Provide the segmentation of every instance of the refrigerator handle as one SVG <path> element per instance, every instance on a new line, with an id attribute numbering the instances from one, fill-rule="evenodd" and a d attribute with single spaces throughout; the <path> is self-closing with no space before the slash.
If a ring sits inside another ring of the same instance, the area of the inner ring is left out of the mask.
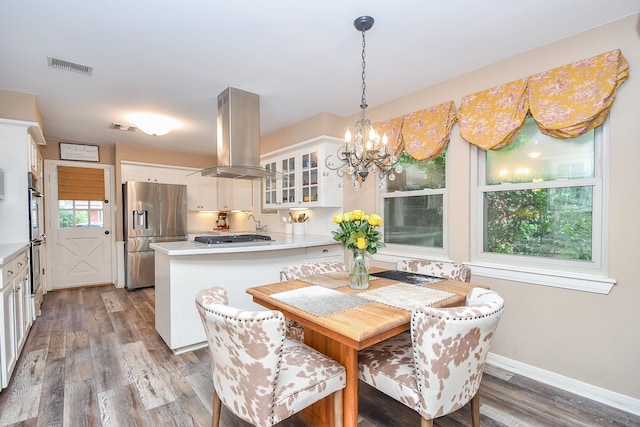
<path id="1" fill-rule="evenodd" d="M 147 229 L 148 227 L 148 211 L 144 210 L 133 210 L 133 229 Z"/>

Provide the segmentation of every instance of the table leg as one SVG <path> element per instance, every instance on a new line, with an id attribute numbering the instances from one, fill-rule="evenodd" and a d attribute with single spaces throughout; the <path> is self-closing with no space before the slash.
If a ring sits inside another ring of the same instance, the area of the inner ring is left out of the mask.
<path id="1" fill-rule="evenodd" d="M 357 372 L 358 362 L 358 351 L 352 348 L 325 336 L 308 329 L 305 330 L 305 343 L 325 354 L 331 357 L 338 362 L 345 366 L 346 372 L 346 384 L 343 394 L 343 411 L 344 415 L 343 422 L 344 427 L 356 427 L 358 419 L 358 376 Z M 312 425 L 332 425 L 332 421 L 327 423 L 328 420 L 332 420 L 333 408 L 333 404 L 330 399 L 324 399 L 303 412 L 303 418 Z"/>

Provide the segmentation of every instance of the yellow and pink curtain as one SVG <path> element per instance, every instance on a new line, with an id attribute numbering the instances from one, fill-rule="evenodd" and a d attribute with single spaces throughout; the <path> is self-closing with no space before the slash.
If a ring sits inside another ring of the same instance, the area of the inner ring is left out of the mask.
<path id="1" fill-rule="evenodd" d="M 449 142 L 451 129 L 456 121 L 455 107 L 452 100 L 439 105 L 422 110 L 384 122 L 380 123 L 381 133 L 387 134 L 389 150 L 394 154 L 403 143 L 406 152 L 417 160 L 430 160 L 438 157 L 446 148 Z"/>
<path id="2" fill-rule="evenodd" d="M 467 141 L 484 150 L 498 150 L 507 146 L 513 141 L 523 125 L 528 113 L 535 119 L 542 133 L 561 138 L 571 138 L 585 133 L 602 124 L 607 117 L 619 86 L 628 78 L 629 65 L 622 55 L 620 49 L 606 53 L 474 94 L 464 97 L 457 113 L 461 136 Z"/>

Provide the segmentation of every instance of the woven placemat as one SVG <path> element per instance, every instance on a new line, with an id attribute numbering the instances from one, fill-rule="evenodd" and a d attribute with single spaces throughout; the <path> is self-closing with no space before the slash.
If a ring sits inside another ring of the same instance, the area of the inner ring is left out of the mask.
<path id="1" fill-rule="evenodd" d="M 371 301 L 356 296 L 340 292 L 320 286 L 313 285 L 270 295 L 272 298 L 316 316 L 321 317 L 329 316 L 336 313 L 353 308 L 368 304 Z"/>
<path id="2" fill-rule="evenodd" d="M 320 274 L 304 277 L 299 278 L 298 280 L 314 285 L 321 286 L 327 288 L 334 289 L 340 287 L 349 285 L 349 272 L 344 271 L 342 272 L 336 272 Z M 370 274 L 370 280 L 380 279 L 376 277 Z"/>
<path id="3" fill-rule="evenodd" d="M 403 283 L 397 283 L 391 285 L 358 293 L 359 297 L 401 309 L 410 311 L 416 308 L 427 305 L 431 305 L 456 295 L 454 293 Z"/>

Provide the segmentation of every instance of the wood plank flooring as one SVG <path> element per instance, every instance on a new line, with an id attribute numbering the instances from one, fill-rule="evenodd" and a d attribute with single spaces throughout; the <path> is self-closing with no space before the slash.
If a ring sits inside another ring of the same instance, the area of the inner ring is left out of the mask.
<path id="1" fill-rule="evenodd" d="M 45 296 L 41 315 L 33 325 L 9 387 L 0 393 L 0 426 L 211 426 L 212 386 L 208 349 L 203 349 L 176 356 L 167 347 L 154 328 L 154 288 L 131 291 L 107 286 L 50 292 Z M 483 378 L 481 389 L 481 422 L 483 426 L 640 426 L 640 417 L 623 412 L 508 372 L 488 367 Z M 420 422 L 417 414 L 397 402 L 362 384 L 360 398 L 359 427 L 417 426 Z M 470 426 L 470 410 L 468 406 L 455 413 L 435 420 L 437 427 Z M 248 427 L 223 407 L 221 425 L 227 427 Z M 281 427 L 305 426 L 303 422 L 295 416 L 280 423 Z"/>

